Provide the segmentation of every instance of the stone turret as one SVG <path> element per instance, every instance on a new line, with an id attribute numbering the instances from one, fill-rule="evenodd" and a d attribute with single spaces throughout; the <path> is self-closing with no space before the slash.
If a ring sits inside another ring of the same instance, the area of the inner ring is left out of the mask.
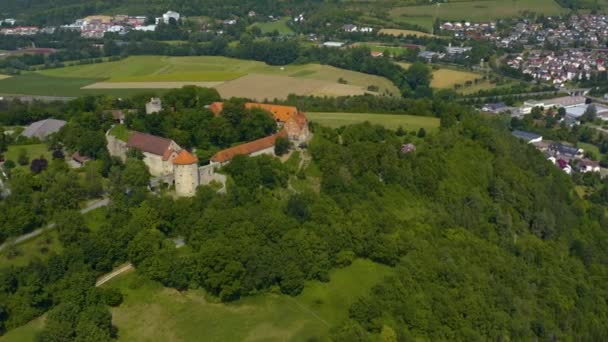
<path id="1" fill-rule="evenodd" d="M 175 188 L 177 196 L 189 197 L 194 196 L 196 192 L 196 189 L 200 183 L 199 177 L 198 158 L 185 150 L 181 150 L 177 156 L 173 161 L 174 168 Z"/>

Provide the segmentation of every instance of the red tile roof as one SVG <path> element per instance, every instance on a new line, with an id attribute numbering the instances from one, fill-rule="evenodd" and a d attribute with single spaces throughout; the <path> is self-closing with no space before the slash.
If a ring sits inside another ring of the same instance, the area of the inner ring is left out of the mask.
<path id="1" fill-rule="evenodd" d="M 273 135 L 266 137 L 250 142 L 239 145 L 217 152 L 211 159 L 211 161 L 219 163 L 223 163 L 231 160 L 237 155 L 249 155 L 254 153 L 271 147 L 275 145 L 276 139 L 279 137 L 286 137 L 287 133 L 284 129 L 282 131 Z"/>
<path id="2" fill-rule="evenodd" d="M 198 158 L 187 151 L 185 150 L 181 150 L 177 156 L 173 161 L 173 164 L 178 165 L 189 165 L 194 164 L 198 162 Z"/>
<path id="3" fill-rule="evenodd" d="M 170 156 L 172 151 L 170 148 L 172 140 L 148 134 L 139 132 L 133 132 L 129 137 L 127 143 L 127 147 L 137 149 L 146 152 L 161 156 L 163 157 L 163 160 L 168 160 Z"/>
<path id="4" fill-rule="evenodd" d="M 298 113 L 297 107 L 289 106 L 277 105 L 257 103 L 246 103 L 245 106 L 246 109 L 258 108 L 262 109 L 271 113 L 277 121 L 284 122 L 288 121 L 290 118 Z"/>
<path id="5" fill-rule="evenodd" d="M 209 110 L 216 116 L 220 115 L 223 109 L 223 103 L 221 102 L 214 102 L 209 105 Z"/>

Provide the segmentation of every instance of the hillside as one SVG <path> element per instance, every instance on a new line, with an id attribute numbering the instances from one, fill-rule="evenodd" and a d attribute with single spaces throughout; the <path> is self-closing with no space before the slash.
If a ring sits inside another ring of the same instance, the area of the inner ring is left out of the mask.
<path id="1" fill-rule="evenodd" d="M 280 160 L 267 156 L 236 158 L 221 170 L 230 178 L 225 196 L 208 187 L 201 187 L 195 197 L 176 200 L 170 195 L 149 195 L 137 158 L 128 158 L 123 170 L 118 164 L 110 172 L 108 189 L 112 202 L 93 230 L 74 212 L 59 225 L 59 237 L 64 250 L 41 262 L 0 271 L 0 283 L 13 285 L 0 288 L 1 307 L 7 314 L 0 317 L 10 331 L 48 311 L 42 331 L 39 320 L 7 336 L 40 332 L 42 340 L 61 340 L 61 336 L 83 336 L 92 330 L 106 341 L 113 321 L 118 330 L 116 337 L 123 340 L 168 339 L 187 342 L 202 333 L 221 340 L 251 338 L 285 340 L 332 339 L 336 341 L 367 341 L 390 335 L 401 340 L 433 340 L 562 339 L 603 340 L 607 337 L 608 308 L 605 276 L 608 272 L 606 198 L 580 199 L 570 178 L 545 160 L 537 150 L 511 136 L 503 120 L 481 118 L 453 104 L 443 112 L 440 131 L 406 134 L 365 123 L 332 129 L 313 125 L 315 137 L 307 149 Z M 136 117 L 132 124 L 151 131 L 163 129 L 186 141 L 187 127 L 201 139 L 208 139 L 217 121 L 195 101 L 187 101 L 190 88 L 163 99 L 178 101 L 177 112 Z M 103 134 L 104 121 L 94 121 L 89 113 L 80 113 L 71 118 L 65 142 L 75 143 L 84 128 L 88 134 Z M 97 276 L 129 260 L 138 271 L 93 290 Z M 19 178 L 21 190 L 62 174 L 57 165 L 41 178 Z M 63 180 L 62 192 L 74 192 L 73 185 Z M 403 143 L 414 143 L 416 150 L 400 151 Z M 175 237 L 184 239 L 186 246 L 176 250 Z M 86 103 L 92 111 L 108 102 Z M 24 293 L 34 282 L 35 294 Z M 212 91 L 202 89 L 199 96 L 212 95 Z"/>

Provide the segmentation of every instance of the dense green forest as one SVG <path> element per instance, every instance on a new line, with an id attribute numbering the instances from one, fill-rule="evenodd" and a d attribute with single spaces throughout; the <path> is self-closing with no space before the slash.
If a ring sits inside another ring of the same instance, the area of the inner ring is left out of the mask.
<path id="1" fill-rule="evenodd" d="M 435 99 L 432 106 L 442 113 L 439 133 L 414 136 L 365 123 L 333 130 L 313 125 L 315 137 L 307 149 L 312 159 L 310 167 L 298 171 L 269 156 L 235 158 L 223 171 L 230 178 L 226 195 L 201 186 L 195 197 L 178 199 L 150 194 L 147 185 L 150 177 L 143 162 L 133 155 L 125 163 L 105 156 L 102 147 L 85 180 L 72 175 L 59 154 L 44 170 L 15 170 L 10 181 L 20 195 L 1 202 L 3 213 L 16 210 L 14 204 L 37 203 L 36 212 L 21 211 L 10 214 L 23 220 L 37 217 L 38 211 L 56 223 L 63 251 L 25 266 L 0 269 L 0 329 L 13 329 L 48 311 L 40 341 L 106 341 L 116 336 L 108 307 L 122 302 L 120 293 L 92 287 L 96 277 L 129 260 L 142 275 L 178 290 L 199 288 L 225 302 L 275 288 L 288 295 L 300 294 L 307 280 L 327 281 L 329 269 L 346 266 L 356 258 L 367 258 L 398 270 L 350 308 L 349 319 L 331 330 L 335 341 L 368 341 L 383 335 L 406 341 L 418 338 L 433 340 L 560 340 L 564 339 L 601 340 L 608 338 L 608 287 L 608 253 L 604 247 L 608 242 L 608 182 L 598 182 L 596 192 L 584 199 L 575 194 L 573 180 L 545 160 L 536 149 L 511 137 L 509 120 L 482 117 L 461 106 Z M 71 122 L 52 146 L 69 142 L 69 149 L 85 147 L 108 127 L 109 118 L 100 115 L 107 106 L 143 106 L 144 97 L 125 103 L 102 97 L 80 99 L 66 105 L 62 115 Z M 158 134 L 180 130 L 180 113 L 195 113 L 201 104 L 188 87 L 165 98 L 175 112 L 163 120 L 133 116 L 131 124 Z M 95 186 L 103 176 L 111 201 L 101 226 L 92 230 L 75 210 L 78 199 L 98 195 Z M 201 126 L 183 139 L 193 144 L 206 137 Z M 253 114 L 235 110 L 228 120 L 245 120 Z M 183 237 L 188 248 L 177 250 L 171 238 Z M 49 114 L 32 106 L 31 120 Z M 402 144 L 415 143 L 416 152 L 401 151 Z M 289 185 L 295 181 L 308 185 L 295 192 Z M 13 224 L 4 220 L 2 232 Z M 85 134 L 69 133 L 76 127 Z"/>

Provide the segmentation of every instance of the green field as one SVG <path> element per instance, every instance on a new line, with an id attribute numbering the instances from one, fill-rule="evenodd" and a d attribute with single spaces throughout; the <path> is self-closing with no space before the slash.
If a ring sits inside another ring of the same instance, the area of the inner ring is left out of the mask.
<path id="1" fill-rule="evenodd" d="M 330 283 L 309 282 L 301 295 L 294 297 L 277 294 L 265 294 L 247 298 L 228 304 L 212 303 L 208 301 L 202 291 L 189 291 L 181 293 L 171 289 L 163 288 L 160 284 L 142 279 L 135 272 L 110 282 L 110 286 L 120 288 L 125 296 L 125 301 L 121 306 L 113 310 L 113 320 L 119 331 L 119 341 L 197 341 L 204 337 L 204 341 L 243 341 L 247 340 L 268 341 L 307 341 L 325 339 L 330 328 L 347 318 L 348 309 L 355 300 L 366 293 L 372 286 L 391 273 L 391 269 L 365 260 L 359 260 L 349 267 L 331 272 L 331 279 Z"/>
<path id="2" fill-rule="evenodd" d="M 52 156 L 46 144 L 32 144 L 30 145 L 11 145 L 5 153 L 5 159 L 14 161 L 17 169 L 29 169 L 30 164 L 22 166 L 17 163 L 18 157 L 21 149 L 25 150 L 30 161 L 38 158 L 43 155 L 45 159 L 50 160 Z"/>
<path id="3" fill-rule="evenodd" d="M 480 22 L 518 16 L 522 11 L 534 12 L 546 15 L 556 15 L 568 12 L 562 8 L 553 0 L 474 0 L 472 1 L 457 1 L 446 3 L 418 6 L 397 7 L 389 10 L 390 18 L 395 22 L 414 24 L 429 29 L 437 17 L 443 20 L 462 20 L 474 22 Z"/>
<path id="4" fill-rule="evenodd" d="M 255 23 L 249 27 L 259 27 L 264 34 L 271 33 L 275 31 L 282 35 L 291 34 L 294 32 L 287 24 L 290 19 L 289 17 L 285 17 L 275 21 L 259 23 Z"/>
<path id="5" fill-rule="evenodd" d="M 316 64 L 277 66 L 271 66 L 261 62 L 220 57 L 205 56 L 191 57 L 137 56 L 118 61 L 74 66 L 28 73 L 0 81 L 0 94 L 16 94 L 62 96 L 76 96 L 102 94 L 121 96 L 127 96 L 149 90 L 136 89 L 144 85 L 163 82 L 221 82 L 235 80 L 247 75 L 287 76 L 297 79 L 314 81 L 326 81 L 328 87 L 334 85 L 340 86 L 337 79 L 343 78 L 350 85 L 365 89 L 371 85 L 379 86 L 381 93 L 388 92 L 396 95 L 399 91 L 388 79 L 372 75 Z M 142 83 L 128 89 L 80 89 L 99 82 L 122 83 L 131 82 Z M 167 90 L 153 89 L 158 94 Z M 275 98 L 271 92 L 266 98 Z M 223 86 L 231 86 L 229 81 Z M 316 82 L 314 87 L 320 87 Z M 235 89 L 240 89 L 238 84 Z"/>
<path id="6" fill-rule="evenodd" d="M 386 114 L 362 113 L 337 113 L 307 112 L 306 114 L 310 121 L 323 125 L 334 128 L 363 122 L 367 121 L 373 124 L 379 124 L 391 129 L 396 129 L 400 126 L 409 131 L 424 128 L 428 131 L 432 131 L 438 129 L 439 125 L 439 118 L 421 116 Z"/>
<path id="7" fill-rule="evenodd" d="M 43 328 L 44 324 L 44 318 L 38 318 L 18 328 L 12 330 L 8 332 L 4 335 L 0 337 L 0 342 L 31 342 L 36 340 L 36 336 L 39 331 Z"/>

